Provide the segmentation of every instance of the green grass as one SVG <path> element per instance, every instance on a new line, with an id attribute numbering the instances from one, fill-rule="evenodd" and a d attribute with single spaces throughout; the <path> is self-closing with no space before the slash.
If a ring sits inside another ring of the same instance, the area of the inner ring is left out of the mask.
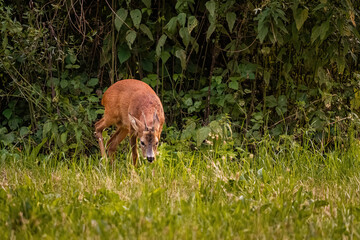
<path id="1" fill-rule="evenodd" d="M 297 239 L 360 239 L 360 146 L 355 144 L 346 150 L 340 149 L 324 154 L 292 142 L 281 145 L 264 141 L 258 145 L 256 152 L 252 154 L 245 150 L 227 151 L 216 149 L 197 151 L 174 151 L 175 147 L 164 145 L 160 149 L 160 158 L 153 164 L 143 163 L 137 168 L 132 167 L 129 156 L 120 153 L 116 168 L 111 168 L 96 156 L 66 159 L 62 154 L 36 157 L 25 154 L 8 153 L 1 158 L 0 169 L 0 235 L 4 239 L 120 239 Z"/>

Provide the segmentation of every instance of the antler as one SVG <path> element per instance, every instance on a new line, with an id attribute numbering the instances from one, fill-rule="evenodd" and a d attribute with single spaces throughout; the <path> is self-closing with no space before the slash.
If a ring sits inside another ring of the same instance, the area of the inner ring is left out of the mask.
<path id="1" fill-rule="evenodd" d="M 157 110 L 155 110 L 153 117 L 153 122 L 152 131 L 156 130 L 155 129 L 155 124 L 157 120 L 159 123 L 159 119 L 157 115 Z"/>

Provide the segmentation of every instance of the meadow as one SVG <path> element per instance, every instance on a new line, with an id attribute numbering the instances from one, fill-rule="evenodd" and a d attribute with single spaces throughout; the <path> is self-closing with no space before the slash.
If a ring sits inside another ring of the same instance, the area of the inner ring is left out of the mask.
<path id="1" fill-rule="evenodd" d="M 75 156 L 70 159 L 60 153 L 53 153 L 49 155 L 1 150 L 0 175 L 0 234 L 3 239 L 360 239 L 360 180 L 359 165 L 360 144 L 354 140 L 349 147 L 335 146 L 333 150 L 325 152 L 317 149 L 310 142 L 302 145 L 290 139 L 283 139 L 282 143 L 265 140 L 259 142 L 255 152 L 239 148 L 232 150 L 226 149 L 226 143 L 210 145 L 206 148 L 191 150 L 183 146 L 176 152 L 176 146 L 170 146 L 165 143 L 160 146 L 158 160 L 151 165 L 142 159 L 138 167 L 133 167 L 125 143 L 120 150 L 116 164 L 113 168 L 97 155 L 89 156 Z"/>

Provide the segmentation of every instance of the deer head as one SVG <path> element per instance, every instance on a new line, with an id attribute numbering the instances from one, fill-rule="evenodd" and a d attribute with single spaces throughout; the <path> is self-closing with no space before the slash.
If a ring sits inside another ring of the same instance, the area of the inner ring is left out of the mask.
<path id="1" fill-rule="evenodd" d="M 144 120 L 143 122 L 138 119 L 130 114 L 129 115 L 129 119 L 132 127 L 135 131 L 135 133 L 140 140 L 140 145 L 143 156 L 150 162 L 153 162 L 156 158 L 157 148 L 159 143 L 161 131 L 160 128 L 160 122 L 156 112 L 153 115 L 153 120 L 152 125 L 151 127 L 147 126 L 146 119 L 144 113 L 142 113 Z"/>

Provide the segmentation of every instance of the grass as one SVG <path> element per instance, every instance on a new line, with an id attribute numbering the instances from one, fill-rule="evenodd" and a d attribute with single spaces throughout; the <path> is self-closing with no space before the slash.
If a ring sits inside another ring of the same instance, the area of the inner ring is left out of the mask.
<path id="1" fill-rule="evenodd" d="M 137 168 L 132 167 L 129 156 L 121 153 L 116 167 L 111 168 L 96 156 L 85 157 L 79 156 L 75 159 L 67 160 L 62 154 L 36 157 L 30 155 L 10 153 L 2 156 L 0 166 L 0 235 L 5 239 L 155 239 L 354 239 L 360 239 L 360 175 L 359 168 L 360 145 L 354 144 L 346 150 L 340 149 L 334 150 L 326 154 L 290 141 L 281 145 L 265 141 L 259 144 L 254 154 L 242 149 L 230 150 L 223 147 L 192 151 L 174 151 L 175 147 L 165 145 L 161 146 L 159 159 L 153 164 L 143 163 Z"/>

